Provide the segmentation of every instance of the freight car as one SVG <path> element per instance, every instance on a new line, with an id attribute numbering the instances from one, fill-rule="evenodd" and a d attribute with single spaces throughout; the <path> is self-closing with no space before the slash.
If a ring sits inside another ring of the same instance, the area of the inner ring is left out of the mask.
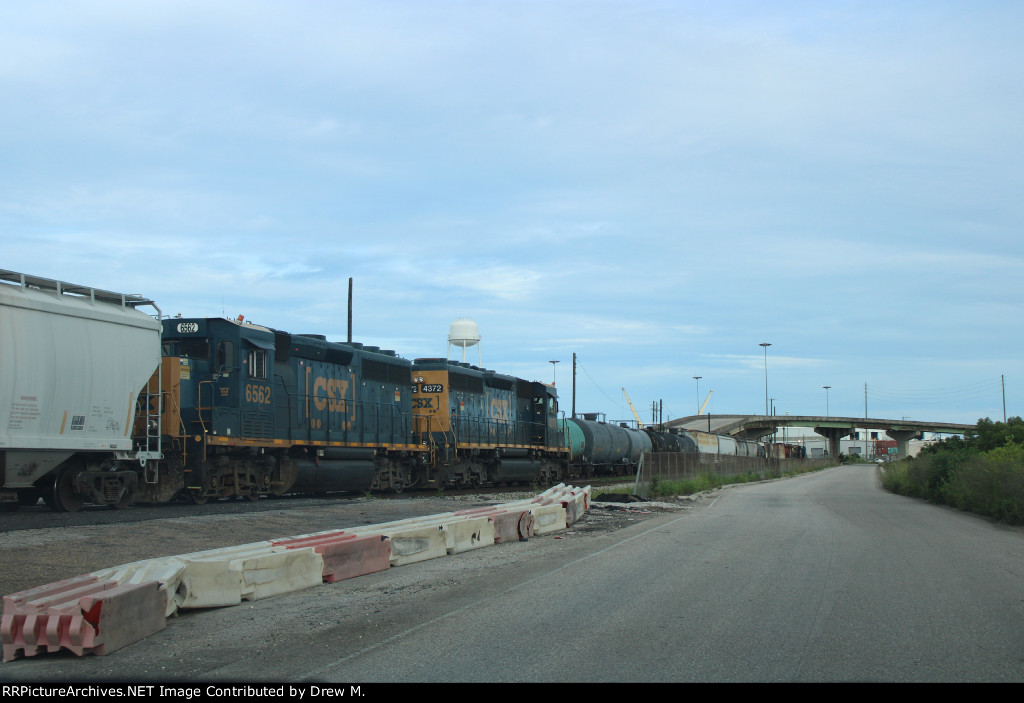
<path id="1" fill-rule="evenodd" d="M 8 509 L 37 502 L 41 496 L 54 510 L 76 511 L 85 501 L 122 507 L 130 502 L 140 480 L 139 467 L 160 456 L 159 434 L 147 431 L 153 418 L 142 417 L 143 433 L 134 438 L 132 432 L 140 392 L 160 362 L 160 311 L 153 302 L 136 295 L 128 295 L 0 270 L 0 505 Z M 147 307 L 157 310 L 155 318 L 138 309 Z"/>
<path id="2" fill-rule="evenodd" d="M 625 426 L 586 419 L 573 418 L 562 422 L 570 452 L 570 476 L 616 475 L 633 474 L 644 451 L 659 454 L 681 454 L 691 456 L 696 463 L 713 471 L 732 466 L 751 466 L 750 458 L 767 458 L 764 444 L 728 436 L 682 429 L 662 430 L 646 428 L 642 431 Z"/>
<path id="3" fill-rule="evenodd" d="M 622 475 L 633 471 L 643 453 L 652 450 L 652 439 L 647 432 L 615 424 L 582 418 L 568 418 L 561 423 L 569 450 L 569 478 L 607 475 Z"/>

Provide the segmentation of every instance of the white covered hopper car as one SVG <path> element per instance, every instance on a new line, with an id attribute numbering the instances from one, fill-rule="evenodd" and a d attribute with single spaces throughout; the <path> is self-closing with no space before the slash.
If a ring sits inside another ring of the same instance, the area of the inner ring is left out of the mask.
<path id="1" fill-rule="evenodd" d="M 84 502 L 122 507 L 130 502 L 147 460 L 160 458 L 159 429 L 155 422 L 149 441 L 132 441 L 139 408 L 144 414 L 151 403 L 140 397 L 160 363 L 160 311 L 153 302 L 144 298 L 65 283 L 0 269 L 0 507 L 11 508 L 43 499 L 56 510 L 77 510 Z M 155 317 L 137 309 L 146 305 L 156 310 Z"/>

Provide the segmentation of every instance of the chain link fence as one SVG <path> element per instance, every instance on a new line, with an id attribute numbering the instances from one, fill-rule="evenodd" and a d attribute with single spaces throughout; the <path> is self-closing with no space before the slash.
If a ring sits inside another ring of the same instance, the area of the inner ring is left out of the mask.
<path id="1" fill-rule="evenodd" d="M 779 477 L 785 473 L 798 473 L 834 464 L 826 459 L 786 459 L 689 453 L 645 452 L 638 465 L 635 493 L 647 497 L 652 480 L 662 483 L 682 482 L 709 475 L 722 479 L 721 483 L 728 483 L 728 478 L 756 474 L 763 479 Z"/>

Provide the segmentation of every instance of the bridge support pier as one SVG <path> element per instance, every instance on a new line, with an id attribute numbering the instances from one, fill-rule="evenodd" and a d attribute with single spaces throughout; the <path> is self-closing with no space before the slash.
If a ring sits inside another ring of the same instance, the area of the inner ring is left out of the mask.
<path id="1" fill-rule="evenodd" d="M 923 433 L 918 431 L 908 430 L 895 430 L 889 429 L 885 431 L 889 437 L 897 442 L 897 458 L 902 459 L 908 457 L 908 443 L 910 439 L 919 439 L 923 437 Z"/>
<path id="2" fill-rule="evenodd" d="M 818 427 L 814 427 L 814 432 L 826 438 L 829 458 L 838 458 L 841 452 L 840 440 L 844 437 L 849 436 L 854 431 L 850 428 Z"/>

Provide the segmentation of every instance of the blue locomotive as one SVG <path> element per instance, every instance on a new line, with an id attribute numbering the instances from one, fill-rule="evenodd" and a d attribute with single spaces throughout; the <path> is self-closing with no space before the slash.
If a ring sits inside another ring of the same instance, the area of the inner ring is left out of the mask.
<path id="1" fill-rule="evenodd" d="M 327 342 L 323 336 L 290 334 L 238 320 L 213 318 L 177 319 L 163 320 L 162 397 L 162 432 L 165 438 L 161 479 L 149 493 L 144 487 L 137 500 L 160 500 L 179 489 L 198 503 L 215 497 L 275 495 L 296 491 L 363 490 L 400 490 L 417 482 L 423 475 L 428 448 L 413 441 L 411 363 L 390 351 L 368 346 Z"/>
<path id="2" fill-rule="evenodd" d="M 413 365 L 413 399 L 417 439 L 429 447 L 434 480 L 438 485 L 477 486 L 484 482 L 494 483 L 529 482 L 553 483 L 561 474 L 568 452 L 557 424 L 558 400 L 554 387 L 517 378 L 446 359 L 417 359 Z"/>

